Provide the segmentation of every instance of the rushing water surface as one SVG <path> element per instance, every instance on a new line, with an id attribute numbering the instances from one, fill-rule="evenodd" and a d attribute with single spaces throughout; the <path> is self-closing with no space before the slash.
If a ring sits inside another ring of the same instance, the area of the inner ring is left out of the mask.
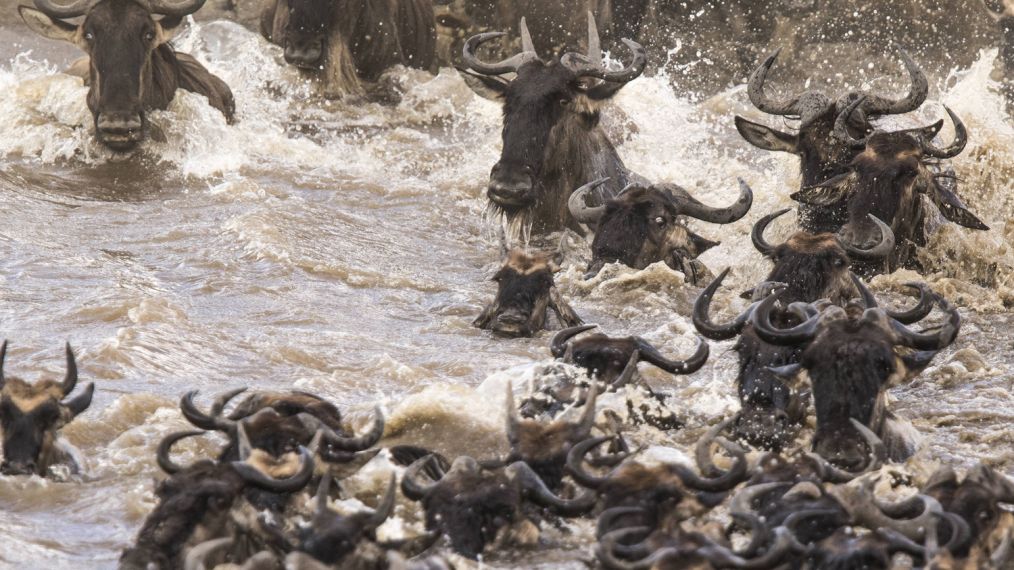
<path id="1" fill-rule="evenodd" d="M 63 431 L 87 459 L 84 477 L 67 483 L 23 477 L 0 477 L 0 565 L 55 568 L 112 567 L 154 503 L 155 447 L 163 435 L 186 426 L 176 407 L 182 392 L 198 388 L 204 396 L 235 387 L 307 390 L 326 395 L 361 421 L 376 400 L 388 411 L 390 441 L 412 441 L 448 452 L 490 457 L 502 447 L 503 382 L 513 380 L 518 390 L 550 362 L 547 334 L 528 340 L 498 340 L 469 325 L 496 289 L 488 280 L 499 265 L 499 226 L 485 216 L 485 181 L 499 151 L 500 106 L 473 95 L 455 71 L 396 73 L 407 94 L 398 106 L 320 101 L 259 35 L 226 21 L 194 25 L 176 43 L 230 83 L 237 96 L 239 122 L 232 127 L 200 97 L 180 91 L 168 111 L 152 113 L 153 139 L 134 157 L 115 157 L 93 141 L 82 81 L 58 72 L 78 54 L 11 24 L 0 32 L 0 170 L 0 330 L 11 343 L 7 373 L 32 378 L 62 374 L 62 344 L 68 339 L 78 351 L 82 378 L 98 384 L 94 404 Z M 1008 182 L 1014 172 L 1014 132 L 989 76 L 995 52 L 985 51 L 972 68 L 934 79 L 933 97 L 915 119 L 929 122 L 942 115 L 941 101 L 955 109 L 973 133 L 968 150 L 955 161 L 967 202 L 994 229 L 977 234 L 947 226 L 925 254 L 929 282 L 963 309 L 963 335 L 920 379 L 891 391 L 895 411 L 914 422 L 924 443 L 906 468 L 924 474 L 942 462 L 964 467 L 981 460 L 1010 472 L 1014 464 L 1011 305 L 1014 301 L 1014 198 Z M 757 193 L 753 212 L 726 228 L 695 223 L 701 234 L 724 242 L 702 258 L 713 271 L 736 268 L 717 305 L 727 315 L 744 307 L 737 294 L 765 276 L 768 267 L 748 241 L 755 219 L 791 203 L 786 194 L 798 184 L 796 158 L 761 152 L 742 142 L 733 127 L 732 112 L 760 119 L 739 87 L 698 102 L 676 97 L 665 76 L 631 82 L 606 112 L 616 119 L 619 151 L 630 167 L 653 180 L 678 182 L 711 204 L 729 203 L 737 194 L 736 177 L 747 179 Z M 558 284 L 583 318 L 612 334 L 641 334 L 672 356 L 689 354 L 695 341 L 688 308 L 698 292 L 663 265 L 639 271 L 613 266 L 591 282 L 582 280 L 588 245 L 571 235 Z M 705 369 L 687 378 L 644 372 L 655 387 L 671 393 L 686 430 L 644 434 L 652 442 L 686 450 L 704 427 L 736 411 L 732 343 L 719 343 Z M 555 549 L 504 554 L 493 566 L 581 567 L 591 556 L 588 522 L 548 532 Z M 902 304 L 903 283 L 921 278 L 909 271 L 875 280 L 877 293 Z M 213 452 L 213 443 L 181 443 L 184 459 Z M 783 219 L 773 231 L 786 237 L 794 225 Z M 398 511 L 410 523 L 417 518 L 408 504 Z"/>

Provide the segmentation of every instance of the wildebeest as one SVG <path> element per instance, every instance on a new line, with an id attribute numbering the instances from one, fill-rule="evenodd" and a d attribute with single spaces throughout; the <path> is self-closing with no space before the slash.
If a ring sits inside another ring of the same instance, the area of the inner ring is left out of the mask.
<path id="1" fill-rule="evenodd" d="M 891 458 L 899 461 L 914 453 L 913 443 L 886 406 L 886 390 L 923 370 L 939 351 L 953 343 L 957 336 L 961 322 L 959 313 L 942 297 L 934 295 L 935 303 L 948 317 L 941 329 L 934 333 L 915 332 L 877 306 L 871 294 L 863 297 L 867 299 L 865 308 L 851 304 L 845 308 L 818 303 L 796 308 L 807 320 L 790 328 L 780 328 L 772 323 L 771 315 L 781 291 L 777 289 L 758 305 L 753 313 L 754 330 L 761 339 L 772 344 L 802 348 L 799 362 L 775 371 L 782 377 L 793 380 L 805 369 L 812 387 L 817 423 L 812 447 L 816 452 L 842 468 L 854 470 L 868 462 L 862 435 L 851 422 L 852 418 L 868 427 L 884 440 Z M 911 349 L 915 352 L 902 352 L 897 349 Z"/>
<path id="2" fill-rule="evenodd" d="M 750 143 L 762 149 L 790 153 L 800 156 L 801 188 L 811 187 L 843 173 L 857 152 L 845 142 L 837 140 L 831 136 L 838 118 L 847 107 L 865 94 L 854 91 L 845 94 L 835 100 L 816 90 L 809 90 L 785 100 L 775 100 L 765 93 L 764 87 L 767 75 L 781 50 L 776 50 L 751 75 L 748 86 L 748 95 L 754 106 L 763 112 L 778 116 L 800 118 L 798 133 L 787 133 L 737 117 L 735 121 L 740 134 Z M 855 113 L 847 114 L 845 127 L 852 136 L 863 137 L 872 130 L 871 120 L 880 116 L 904 114 L 918 109 L 925 101 L 928 94 L 928 81 L 909 55 L 902 50 L 901 56 L 911 80 L 911 89 L 905 97 L 895 100 L 869 93 Z M 836 232 L 845 222 L 845 212 L 839 209 L 817 208 L 804 204 L 800 210 L 800 223 L 803 229 L 813 232 Z"/>
<path id="3" fill-rule="evenodd" d="M 53 0 L 35 0 L 38 10 L 19 5 L 20 16 L 32 30 L 48 38 L 73 43 L 89 55 L 89 67 L 87 104 L 93 116 L 97 140 L 114 151 L 130 151 L 145 139 L 148 125 L 147 111 L 167 109 L 177 89 L 185 89 L 202 95 L 231 122 L 236 114 L 233 94 L 224 81 L 212 74 L 192 56 L 175 51 L 169 42 L 186 17 L 201 8 L 205 0 L 75 0 L 65 5 Z M 72 24 L 65 20 L 84 16 L 81 24 Z"/>
<path id="4" fill-rule="evenodd" d="M 75 459 L 75 453 L 59 435 L 59 430 L 90 406 L 94 391 L 94 384 L 90 382 L 79 395 L 69 398 L 78 383 L 78 372 L 73 351 L 68 343 L 66 347 L 67 373 L 62 381 L 45 380 L 32 384 L 15 377 L 5 377 L 3 368 L 8 344 L 5 340 L 0 347 L 0 427 L 3 433 L 3 461 L 0 465 L 0 473 L 7 475 L 33 475 L 46 476 L 52 467 L 65 466 L 73 473 L 77 473 L 80 467 Z"/>
<path id="5" fill-rule="evenodd" d="M 635 176 L 627 170 L 599 123 L 602 104 L 643 72 L 646 62 L 645 48 L 628 39 L 622 40 L 634 54 L 632 61 L 623 70 L 611 71 L 604 66 L 596 24 L 589 14 L 589 45 L 587 55 L 567 53 L 560 60 L 544 61 L 538 55 L 525 22 L 521 23 L 522 53 L 496 63 L 482 62 L 475 52 L 480 45 L 505 34 L 485 33 L 469 38 L 463 50 L 464 61 L 471 74 L 503 99 L 503 146 L 500 158 L 491 171 L 487 194 L 491 207 L 504 213 L 509 220 L 527 220 L 536 234 L 546 234 L 568 227 L 582 231 L 568 213 L 567 202 L 573 190 L 590 181 L 606 177 L 605 194 L 610 197 L 633 181 Z M 512 73 L 517 75 L 510 81 L 501 76 Z"/>
<path id="6" fill-rule="evenodd" d="M 542 479 L 524 462 L 518 461 L 507 466 L 486 468 L 470 457 L 458 457 L 438 480 L 426 483 L 420 477 L 436 458 L 429 454 L 413 463 L 406 471 L 401 484 L 404 495 L 412 500 L 421 502 L 424 509 L 427 529 L 439 532 L 447 536 L 453 549 L 464 556 L 475 558 L 482 554 L 486 546 L 496 540 L 505 541 L 504 532 L 512 534 L 514 540 L 530 544 L 538 539 L 539 529 L 525 514 L 526 505 L 530 502 L 564 516 L 574 516 L 587 512 L 595 505 L 594 493 L 584 493 L 572 499 L 563 499 L 553 494 Z"/>
<path id="7" fill-rule="evenodd" d="M 261 32 L 267 39 L 283 48 L 285 61 L 299 68 L 305 73 L 322 81 L 327 94 L 355 93 L 361 89 L 360 81 L 376 81 L 383 72 L 397 64 L 427 70 L 435 65 L 436 36 L 433 0 L 266 0 L 261 17 Z"/>
<path id="8" fill-rule="evenodd" d="M 942 121 L 929 127 L 893 132 L 876 131 L 866 137 L 854 138 L 846 129 L 847 117 L 861 108 L 864 98 L 859 98 L 845 109 L 837 120 L 834 136 L 842 140 L 858 153 L 844 172 L 833 178 L 793 194 L 793 198 L 807 206 L 846 212 L 846 218 L 840 233 L 844 239 L 861 247 L 878 240 L 870 215 L 890 224 L 896 240 L 895 250 L 888 259 L 887 272 L 902 267 L 916 267 L 915 249 L 925 245 L 932 228 L 931 203 L 948 220 L 967 228 L 984 231 L 990 229 L 967 209 L 952 188 L 953 175 L 935 173 L 929 166 L 930 161 L 953 158 L 963 151 L 967 143 L 967 132 L 962 122 L 949 108 L 945 108 L 955 126 L 955 140 L 945 148 L 939 148 L 930 141 L 942 125 Z"/>
<path id="9" fill-rule="evenodd" d="M 120 568 L 124 570 L 139 570 L 180 568 L 189 549 L 208 540 L 232 536 L 240 530 L 231 514 L 251 492 L 256 492 L 255 500 L 265 495 L 288 496 L 304 488 L 312 478 L 315 466 L 311 452 L 303 446 L 277 455 L 251 448 L 241 423 L 236 436 L 237 459 L 219 461 L 204 459 L 188 466 L 178 465 L 168 456 L 174 443 L 205 432 L 179 432 L 168 435 L 159 446 L 159 465 L 171 476 L 156 487 L 157 506 L 147 518 L 138 533 L 134 546 L 125 550 L 120 559 Z"/>
<path id="10" fill-rule="evenodd" d="M 668 184 L 645 187 L 634 184 L 623 190 L 619 195 L 600 206 L 588 207 L 587 194 L 609 181 L 601 179 L 583 186 L 574 192 L 568 202 L 568 208 L 573 219 L 582 223 L 593 224 L 597 227 L 592 246 L 592 259 L 587 276 L 596 276 L 605 264 L 619 262 L 636 269 L 642 269 L 661 260 L 673 269 L 683 272 L 688 283 L 696 285 L 711 274 L 696 258 L 718 244 L 695 234 L 686 226 L 685 217 L 717 224 L 727 224 L 739 220 L 748 213 L 752 205 L 753 195 L 748 185 L 740 179 L 740 194 L 736 202 L 726 207 L 711 207 L 700 202 L 679 186 Z"/>
<path id="11" fill-rule="evenodd" d="M 496 299 L 487 306 L 472 325 L 481 329 L 490 330 L 496 335 L 506 337 L 529 337 L 546 328 L 547 310 L 551 308 L 562 325 L 566 327 L 580 325 L 582 321 L 555 286 L 554 273 L 559 269 L 556 263 L 549 255 L 537 254 L 531 255 L 515 250 L 509 254 L 503 266 L 491 279 L 499 285 Z"/>

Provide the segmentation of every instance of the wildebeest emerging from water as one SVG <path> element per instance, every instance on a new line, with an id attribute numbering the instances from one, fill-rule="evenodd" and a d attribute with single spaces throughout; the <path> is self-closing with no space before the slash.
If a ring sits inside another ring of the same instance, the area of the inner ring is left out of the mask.
<path id="1" fill-rule="evenodd" d="M 726 207 L 712 207 L 699 202 L 684 189 L 671 183 L 647 187 L 631 185 L 601 206 L 589 207 L 587 196 L 591 191 L 604 185 L 608 180 L 601 179 L 583 186 L 574 192 L 568 202 L 568 207 L 573 218 L 578 222 L 595 225 L 597 229 L 592 245 L 593 257 L 586 277 L 595 277 L 606 263 L 619 262 L 636 269 L 643 269 L 656 262 L 664 262 L 673 269 L 683 272 L 688 283 L 697 285 L 711 274 L 696 258 L 719 243 L 708 240 L 694 233 L 687 227 L 684 216 L 715 224 L 727 224 L 739 220 L 749 212 L 753 199 L 752 191 L 744 181 L 740 180 L 740 194 L 736 202 Z"/>
<path id="2" fill-rule="evenodd" d="M 261 33 L 269 40 L 283 47 L 285 60 L 323 82 L 328 95 L 355 93 L 361 89 L 360 80 L 375 82 L 385 70 L 399 64 L 426 70 L 434 67 L 436 44 L 435 19 L 432 0 L 266 0 L 261 17 Z"/>
<path id="3" fill-rule="evenodd" d="M 502 155 L 492 169 L 487 194 L 493 208 L 504 213 L 509 220 L 522 219 L 531 223 L 533 233 L 544 234 L 569 227 L 581 231 L 576 221 L 569 214 L 567 204 L 573 190 L 595 179 L 609 178 L 603 191 L 610 197 L 634 180 L 599 124 L 601 105 L 643 72 L 646 62 L 645 49 L 633 41 L 623 40 L 635 56 L 623 70 L 612 71 L 605 69 L 594 18 L 589 14 L 589 46 L 587 55 L 567 53 L 560 60 L 544 61 L 537 54 L 525 21 L 521 23 L 522 53 L 497 63 L 485 63 L 474 52 L 482 44 L 505 34 L 501 33 L 483 33 L 469 39 L 464 48 L 464 61 L 473 75 L 503 99 Z M 501 76 L 512 73 L 517 75 L 511 81 Z"/>
<path id="4" fill-rule="evenodd" d="M 552 308 L 563 326 L 576 326 L 583 322 L 556 288 L 553 275 L 558 268 L 555 262 L 546 255 L 530 256 L 519 251 L 512 251 L 503 266 L 492 278 L 499 285 L 496 299 L 486 307 L 472 325 L 479 328 L 493 331 L 496 335 L 507 337 L 529 337 L 545 328 L 548 309 Z"/>
<path id="5" fill-rule="evenodd" d="M 840 113 L 865 94 L 855 91 L 849 92 L 835 100 L 816 90 L 809 90 L 785 100 L 775 100 L 766 94 L 764 88 L 766 78 L 780 51 L 773 52 L 754 72 L 749 79 L 748 92 L 750 100 L 757 109 L 772 115 L 798 118 L 800 122 L 797 133 L 786 133 L 736 116 L 736 126 L 743 137 L 753 145 L 766 150 L 786 152 L 800 156 L 801 188 L 811 187 L 845 172 L 852 159 L 858 152 L 846 143 L 831 136 Z M 901 55 L 911 80 L 911 89 L 905 97 L 895 100 L 872 94 L 866 94 L 866 98 L 856 111 L 847 115 L 845 127 L 851 135 L 860 138 L 872 131 L 871 120 L 877 117 L 903 114 L 916 110 L 925 102 L 928 92 L 928 80 L 915 63 L 906 53 L 902 51 Z M 845 212 L 803 205 L 800 210 L 800 223 L 803 229 L 813 232 L 836 232 L 845 221 Z"/>
<path id="6" fill-rule="evenodd" d="M 836 177 L 793 194 L 793 198 L 811 208 L 845 212 L 847 217 L 840 232 L 846 241 L 860 246 L 880 240 L 870 215 L 889 223 L 895 236 L 895 248 L 887 260 L 887 266 L 862 264 L 856 270 L 867 275 L 879 270 L 892 271 L 900 267 L 919 267 L 915 258 L 916 248 L 924 246 L 933 228 L 932 208 L 937 209 L 944 218 L 967 228 L 983 231 L 990 229 L 967 209 L 953 189 L 953 175 L 934 172 L 935 161 L 950 159 L 961 153 L 967 144 L 967 131 L 957 115 L 945 108 L 955 128 L 955 140 L 944 148 L 937 147 L 931 141 L 942 125 L 942 121 L 928 127 L 892 132 L 876 131 L 866 137 L 854 138 L 847 130 L 848 116 L 861 109 L 864 99 L 860 98 L 845 109 L 836 121 L 834 136 L 858 153 L 843 173 Z"/>
<path id="7" fill-rule="evenodd" d="M 235 106 L 232 93 L 228 86 L 191 56 L 176 52 L 169 43 L 186 16 L 198 10 L 206 0 L 76 0 L 64 5 L 53 0 L 36 0 L 37 10 L 24 6 L 19 7 L 20 16 L 32 30 L 46 37 L 73 43 L 89 55 L 87 104 L 93 116 L 97 139 L 114 151 L 130 151 L 146 137 L 148 111 L 167 108 L 177 89 L 185 89 L 202 95 L 231 122 L 234 118 Z M 72 24 L 65 20 L 83 16 L 81 24 Z"/>
<path id="8" fill-rule="evenodd" d="M 52 466 L 67 465 L 74 474 L 79 470 L 74 454 L 59 437 L 58 431 L 90 406 L 94 390 L 94 384 L 90 384 L 76 397 L 66 400 L 75 389 L 79 377 L 73 352 L 68 344 L 66 348 L 67 372 L 62 382 L 46 380 L 31 385 L 18 378 L 6 378 L 2 372 L 7 348 L 6 340 L 0 347 L 0 427 L 3 433 L 3 461 L 0 465 L 0 473 L 7 475 L 46 475 Z"/>

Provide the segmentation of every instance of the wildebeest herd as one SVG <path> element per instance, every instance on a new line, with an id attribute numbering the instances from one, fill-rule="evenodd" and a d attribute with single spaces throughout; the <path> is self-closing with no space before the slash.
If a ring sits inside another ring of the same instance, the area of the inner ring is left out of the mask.
<path id="1" fill-rule="evenodd" d="M 502 104 L 502 150 L 488 177 L 488 209 L 531 232 L 534 244 L 561 233 L 582 235 L 591 245 L 585 279 L 594 279 L 611 263 L 641 270 L 659 262 L 682 274 L 688 287 L 702 287 L 690 315 L 700 337 L 692 354 L 668 355 L 642 337 L 612 337 L 584 322 L 554 283 L 566 252 L 504 247 L 495 297 L 473 323 L 504 342 L 553 329 L 549 352 L 576 373 L 531 387 L 520 400 L 508 381 L 504 405 L 506 453 L 503 457 L 449 457 L 412 443 L 384 446 L 385 414 L 378 404 L 367 427 L 354 431 L 340 409 L 323 397 L 303 392 L 227 391 L 202 404 L 196 391 L 182 395 L 179 412 L 196 429 L 170 434 L 158 445 L 156 463 L 167 475 L 156 487 L 157 503 L 120 559 L 120 568 L 348 568 L 439 569 L 546 542 L 544 530 L 594 526 L 594 558 L 604 568 L 889 568 L 900 561 L 917 568 L 1012 568 L 1014 558 L 1014 480 L 984 464 L 960 474 L 947 467 L 901 484 L 897 467 L 916 451 L 915 428 L 889 408 L 888 389 L 917 378 L 942 351 L 961 341 L 961 314 L 949 301 L 921 281 L 908 284 L 915 299 L 910 308 L 891 309 L 866 285 L 871 278 L 901 269 L 921 271 L 919 252 L 943 223 L 986 232 L 990 229 L 962 202 L 951 161 L 965 150 L 970 134 L 957 113 L 945 108 L 954 135 L 941 142 L 944 120 L 889 129 L 881 121 L 920 110 L 930 93 L 926 76 L 909 53 L 899 51 L 910 88 L 901 97 L 865 90 L 831 94 L 808 88 L 781 100 L 764 88 L 780 53 L 774 50 L 751 74 L 745 93 L 762 113 L 799 120 L 791 133 L 735 116 L 735 127 L 751 146 L 798 155 L 801 185 L 789 191 L 798 208 L 799 228 L 781 243 L 772 243 L 770 229 L 790 211 L 761 212 L 750 236 L 759 256 L 772 264 L 768 277 L 746 292 L 722 290 L 731 269 L 714 272 L 698 258 L 717 244 L 722 228 L 749 215 L 755 191 L 742 179 L 734 203 L 714 204 L 669 181 L 651 181 L 627 168 L 602 122 L 612 98 L 646 71 L 647 49 L 625 36 L 644 16 L 646 1 L 607 1 L 549 11 L 540 3 L 504 3 L 516 34 L 486 31 L 470 35 L 461 45 L 460 72 L 477 92 Z M 205 0 L 37 0 L 19 11 L 29 28 L 49 38 L 72 42 L 88 55 L 70 70 L 85 79 L 96 139 L 114 152 L 129 152 L 146 141 L 148 112 L 167 108 L 178 88 L 198 93 L 233 122 L 237 105 L 227 84 L 169 41 Z M 270 0 L 263 10 L 260 32 L 327 95 L 363 93 L 390 67 L 438 68 L 437 27 L 470 28 L 468 20 L 438 17 L 434 0 Z M 0 422 L 5 476 L 76 474 L 81 464 L 59 431 L 90 407 L 95 384 L 79 389 L 75 354 L 67 345 L 65 379 L 32 384 L 3 375 L 7 344 L 0 348 Z M 696 445 L 693 459 L 648 453 L 637 440 L 640 428 L 666 432 L 683 428 L 673 412 L 681 403 L 649 387 L 637 369 L 642 361 L 671 375 L 693 375 L 713 357 L 708 341 L 733 341 L 740 412 L 709 428 Z M 586 27 L 582 49 L 549 56 L 566 42 L 546 20 L 576 15 Z M 205 435 L 224 443 L 219 452 L 183 463 L 175 445 Z M 376 487 L 353 497 L 343 484 L 372 464 L 386 467 Z M 414 509 L 426 531 L 394 538 L 380 527 Z M 717 295 L 741 295 L 750 302 L 740 314 L 721 316 L 711 309 Z M 623 418 L 600 408 L 605 393 L 626 399 L 630 412 Z M 1014 5 L 991 12 L 1008 35 L 1014 34 Z M 609 22 L 608 39 L 622 63 L 606 59 L 598 22 Z M 915 489 L 905 497 L 892 496 L 891 484 Z M 698 221 L 716 226 L 703 236 L 691 229 Z"/>

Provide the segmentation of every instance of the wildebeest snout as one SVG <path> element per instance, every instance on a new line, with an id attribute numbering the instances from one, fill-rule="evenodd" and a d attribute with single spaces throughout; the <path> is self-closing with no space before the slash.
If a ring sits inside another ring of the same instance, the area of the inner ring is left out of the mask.
<path id="1" fill-rule="evenodd" d="M 520 308 L 510 308 L 496 316 L 492 324 L 492 332 L 497 335 L 507 337 L 517 337 L 530 336 L 532 333 L 529 326 L 529 315 L 525 314 Z"/>
<path id="2" fill-rule="evenodd" d="M 96 128 L 98 137 L 102 143 L 117 151 L 124 151 L 132 149 L 143 140 L 143 121 L 140 113 L 128 111 L 116 112 L 100 112 L 96 119 Z"/>
<path id="3" fill-rule="evenodd" d="M 528 166 L 507 164 L 500 162 L 493 167 L 488 188 L 488 196 L 491 201 L 503 207 L 512 208 L 524 207 L 534 202 L 532 168 Z"/>
<path id="4" fill-rule="evenodd" d="M 323 41 L 318 36 L 310 39 L 297 39 L 293 38 L 286 41 L 284 52 L 284 58 L 287 63 L 302 68 L 315 69 L 319 67 L 323 54 Z"/>

